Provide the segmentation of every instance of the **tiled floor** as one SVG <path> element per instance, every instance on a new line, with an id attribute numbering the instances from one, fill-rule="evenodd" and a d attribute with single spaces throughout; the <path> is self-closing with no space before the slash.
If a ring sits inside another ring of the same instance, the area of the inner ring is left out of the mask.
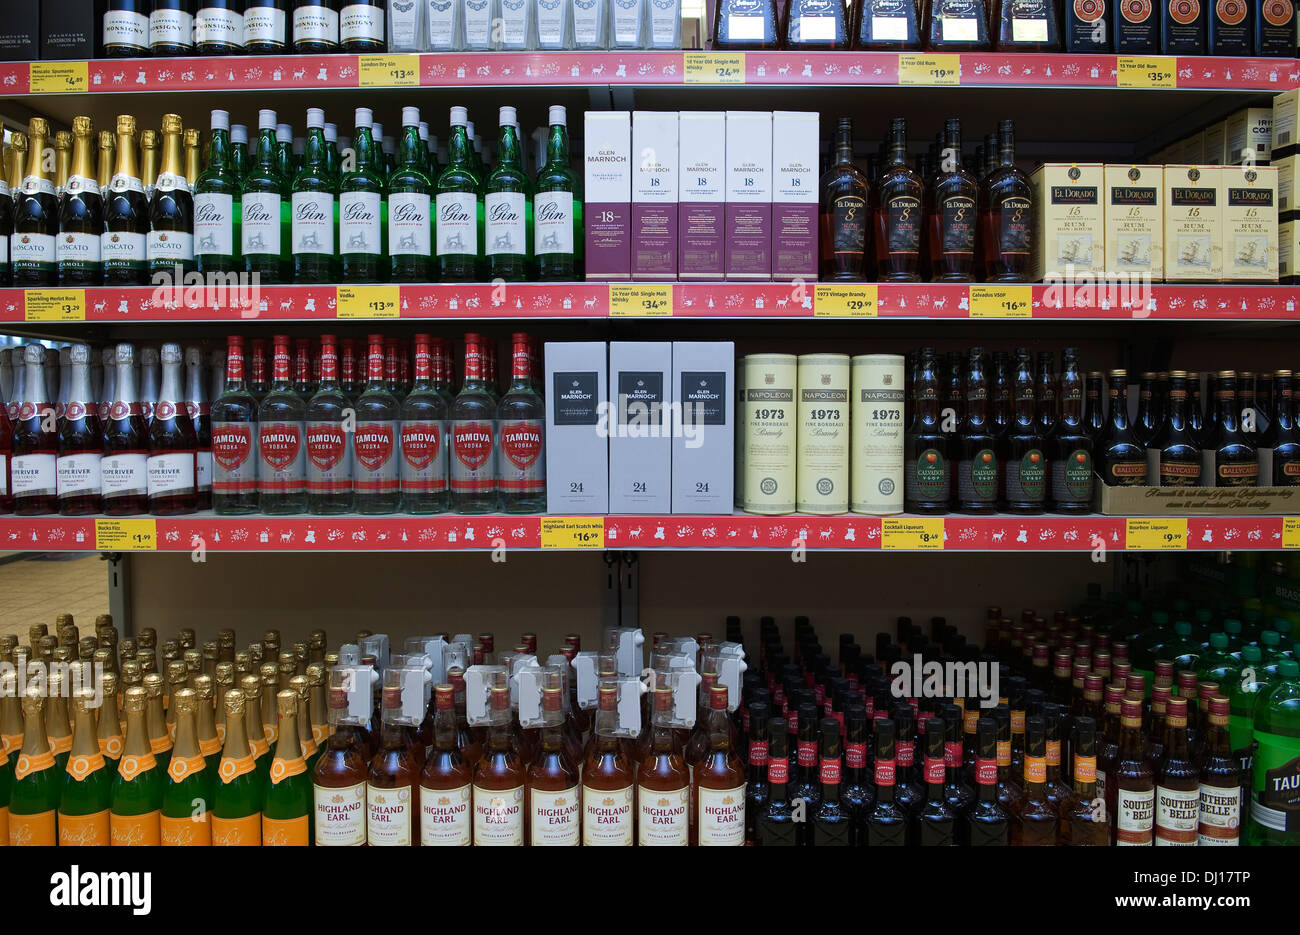
<path id="1" fill-rule="evenodd" d="M 21 643 L 26 643 L 28 626 L 44 622 L 53 633 L 56 614 L 71 613 L 83 635 L 93 635 L 95 616 L 108 612 L 108 574 L 106 566 L 97 554 L 61 553 L 44 554 L 32 553 L 21 559 L 0 565 L 0 634 L 16 633 Z"/>

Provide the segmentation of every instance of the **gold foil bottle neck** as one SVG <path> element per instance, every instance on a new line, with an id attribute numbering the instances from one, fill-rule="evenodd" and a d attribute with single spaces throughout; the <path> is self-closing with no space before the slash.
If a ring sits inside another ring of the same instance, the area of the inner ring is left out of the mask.
<path id="1" fill-rule="evenodd" d="M 298 703 L 298 693 L 292 690 L 279 691 L 276 697 L 277 709 L 280 718 L 296 716 Z"/>
<path id="2" fill-rule="evenodd" d="M 34 117 L 29 120 L 28 135 L 29 139 L 41 138 L 42 139 L 48 138 L 49 134 L 49 126 L 47 120 L 41 117 Z"/>
<path id="3" fill-rule="evenodd" d="M 161 698 L 164 692 L 164 681 L 162 676 L 157 674 L 152 673 L 143 677 L 143 686 L 149 698 Z"/>
<path id="4" fill-rule="evenodd" d="M 226 693 L 224 700 L 224 708 L 228 718 L 238 718 L 243 716 L 245 710 L 246 698 L 242 690 L 238 689 L 232 689 Z"/>
<path id="5" fill-rule="evenodd" d="M 30 686 L 23 699 L 22 706 L 24 714 L 30 716 L 39 715 L 44 711 L 45 703 L 45 698 L 36 686 Z"/>
<path id="6" fill-rule="evenodd" d="M 193 689 L 200 698 L 210 701 L 213 697 L 214 689 L 212 678 L 206 675 L 198 675 L 193 680 Z"/>
<path id="7" fill-rule="evenodd" d="M 108 698 L 117 694 L 119 685 L 117 675 L 105 672 L 101 678 L 101 684 L 104 697 Z"/>
<path id="8" fill-rule="evenodd" d="M 90 136 L 93 132 L 92 119 L 88 116 L 76 116 L 73 120 L 73 129 L 72 131 L 74 136 Z"/>
<path id="9" fill-rule="evenodd" d="M 310 686 L 319 686 L 325 684 L 326 678 L 326 668 L 321 664 L 315 663 L 308 666 L 306 677 Z"/>
<path id="10" fill-rule="evenodd" d="M 257 677 L 250 674 L 242 677 L 239 681 L 240 687 L 248 699 L 259 698 L 261 693 L 261 683 Z"/>
<path id="11" fill-rule="evenodd" d="M 261 680 L 264 685 L 278 685 L 279 674 L 279 670 L 278 666 L 272 663 L 265 663 L 260 668 L 260 672 Z"/>
<path id="12" fill-rule="evenodd" d="M 181 134 L 183 131 L 183 125 L 182 118 L 176 114 L 164 114 L 160 123 L 163 134 Z"/>
<path id="13" fill-rule="evenodd" d="M 118 115 L 116 119 L 116 133 L 122 135 L 134 136 L 137 128 L 136 118 L 132 115 Z"/>
<path id="14" fill-rule="evenodd" d="M 306 700 L 309 696 L 310 685 L 306 676 L 294 676 L 290 681 L 290 689 L 294 691 L 302 700 Z"/>
<path id="15" fill-rule="evenodd" d="M 185 688 L 177 691 L 171 697 L 171 706 L 177 715 L 193 714 L 197 709 L 198 695 L 193 689 Z"/>
<path id="16" fill-rule="evenodd" d="M 133 713 L 143 713 L 146 708 L 149 696 L 148 692 L 143 688 L 134 686 L 126 690 L 124 697 L 124 709 L 128 714 Z"/>

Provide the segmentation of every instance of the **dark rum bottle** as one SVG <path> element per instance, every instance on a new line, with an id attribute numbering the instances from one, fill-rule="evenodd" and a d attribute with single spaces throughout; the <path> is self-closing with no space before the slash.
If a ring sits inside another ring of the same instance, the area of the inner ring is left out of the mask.
<path id="1" fill-rule="evenodd" d="M 1159 429 L 1148 444 L 1148 477 L 1153 485 L 1172 487 L 1198 487 L 1201 480 L 1201 448 L 1191 430 L 1188 417 L 1189 399 L 1186 371 L 1170 371 L 1167 415 Z"/>
<path id="2" fill-rule="evenodd" d="M 943 52 L 986 51 L 990 49 L 988 26 L 988 12 L 984 0 L 934 0 L 926 8 L 927 19 L 923 31 L 926 37 L 926 49 Z"/>
<path id="3" fill-rule="evenodd" d="M 992 432 L 992 424 L 989 412 L 988 385 L 984 370 L 983 347 L 972 347 L 970 353 L 966 390 L 966 413 L 960 431 L 956 494 L 958 511 L 966 513 L 995 513 L 1000 484 L 1000 469 L 997 453 L 997 441 Z"/>
<path id="4" fill-rule="evenodd" d="M 997 51 L 1026 52 L 1059 51 L 1061 46 L 1055 3 L 1051 0 L 999 0 L 996 19 L 998 26 L 993 45 Z"/>
<path id="5" fill-rule="evenodd" d="M 915 50 L 921 48 L 921 34 L 918 5 L 906 0 L 865 0 L 853 6 L 855 13 L 854 32 L 856 49 L 870 51 L 900 51 Z"/>
<path id="6" fill-rule="evenodd" d="M 1207 19 L 1211 5 L 1200 0 L 1163 0 L 1160 18 L 1160 52 L 1167 55 L 1203 55 L 1207 53 Z"/>
<path id="7" fill-rule="evenodd" d="M 833 142 L 833 162 L 820 181 L 820 206 L 821 250 L 820 279 L 825 281 L 860 282 L 868 278 L 867 254 L 870 226 L 870 186 L 866 177 L 854 166 L 853 153 L 852 120 L 848 117 L 840 117 Z"/>
<path id="8" fill-rule="evenodd" d="M 957 117 L 945 120 L 944 143 L 930 193 L 930 216 L 928 220 L 931 279 L 936 282 L 972 282 L 978 223 L 979 195 L 978 181 L 963 167 L 960 121 Z"/>
<path id="9" fill-rule="evenodd" d="M 1235 371 L 1219 371 L 1213 402 L 1217 416 L 1214 434 L 1210 438 L 1208 447 L 1213 450 L 1215 475 L 1213 482 L 1214 487 L 1253 487 L 1258 485 L 1259 467 L 1255 446 L 1241 428 L 1241 410 L 1237 396 L 1237 376 Z"/>
<path id="10" fill-rule="evenodd" d="M 934 347 L 921 348 L 918 374 L 914 389 L 913 418 L 906 435 L 905 508 L 907 513 L 935 515 L 948 513 L 951 496 L 951 467 L 948 437 L 942 432 L 938 382 Z"/>
<path id="11" fill-rule="evenodd" d="M 920 256 L 922 233 L 925 228 L 922 214 L 923 184 L 917 173 L 907 163 L 906 118 L 896 117 L 891 120 L 885 163 L 874 191 L 873 211 L 875 218 L 874 240 L 877 278 L 887 282 L 916 282 L 920 280 Z"/>
<path id="12" fill-rule="evenodd" d="M 1028 282 L 1033 237 L 1033 193 L 1027 176 L 1015 166 L 1014 123 L 1010 119 L 999 122 L 997 166 L 984 181 L 981 193 L 982 231 L 985 278 L 991 282 Z"/>
<path id="13" fill-rule="evenodd" d="M 712 48 L 719 51 L 738 50 L 774 50 L 780 47 L 780 33 L 778 25 L 777 8 L 773 0 L 720 0 L 715 7 L 714 12 Z"/>
<path id="14" fill-rule="evenodd" d="M 1080 377 L 1076 348 L 1065 348 L 1062 352 L 1062 368 L 1059 393 L 1060 403 L 1059 416 L 1046 443 L 1050 473 L 1050 507 L 1053 512 L 1075 514 L 1091 512 L 1093 460 L 1093 441 L 1085 428 L 1083 407 L 1084 387 Z"/>

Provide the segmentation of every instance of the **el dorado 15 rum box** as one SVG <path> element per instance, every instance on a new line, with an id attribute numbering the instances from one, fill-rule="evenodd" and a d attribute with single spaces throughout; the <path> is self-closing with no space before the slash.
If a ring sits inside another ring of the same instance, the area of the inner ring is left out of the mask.
<path id="1" fill-rule="evenodd" d="M 1223 233 L 1223 280 L 1230 281 L 1276 282 L 1278 276 L 1278 246 L 1277 169 L 1270 166 L 1232 166 L 1223 168 L 1221 177 Z"/>
<path id="2" fill-rule="evenodd" d="M 1106 165 L 1104 169 L 1103 193 L 1105 225 L 1106 274 L 1147 275 L 1154 281 L 1160 281 L 1164 276 L 1163 231 L 1163 165 Z"/>
<path id="3" fill-rule="evenodd" d="M 1104 210 L 1102 201 L 1103 169 L 1102 164 L 1043 164 L 1030 175 L 1034 193 L 1036 242 L 1030 279 L 1041 280 L 1104 272 L 1106 259 Z"/>
<path id="4" fill-rule="evenodd" d="M 1223 168 L 1213 166 L 1169 165 L 1164 167 L 1164 221 L 1165 281 L 1216 282 L 1222 278 L 1223 262 L 1223 236 L 1220 189 Z"/>

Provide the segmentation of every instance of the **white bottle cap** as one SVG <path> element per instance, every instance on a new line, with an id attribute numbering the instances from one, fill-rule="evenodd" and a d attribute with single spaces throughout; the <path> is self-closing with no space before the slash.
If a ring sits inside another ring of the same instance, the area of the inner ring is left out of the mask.
<path id="1" fill-rule="evenodd" d="M 229 115 L 227 111 L 218 109 L 214 109 L 211 113 L 211 130 L 229 130 L 230 126 L 229 121 Z"/>
<path id="2" fill-rule="evenodd" d="M 277 142 L 285 143 L 292 142 L 292 127 L 286 123 L 281 123 L 276 125 L 276 136 Z"/>
<path id="3" fill-rule="evenodd" d="M 71 360 L 71 350 L 70 346 L 66 346 L 57 350 L 57 356 L 61 366 L 68 364 Z"/>
<path id="4" fill-rule="evenodd" d="M 307 128 L 323 128 L 325 123 L 324 118 L 324 111 L 320 108 L 309 108 L 307 111 Z"/>
<path id="5" fill-rule="evenodd" d="M 364 127 L 371 127 L 373 124 L 373 113 L 371 109 L 359 107 L 355 111 L 355 126 L 359 128 Z"/>
<path id="6" fill-rule="evenodd" d="M 264 109 L 259 111 L 258 125 L 259 130 L 270 129 L 277 129 L 277 115 L 274 110 Z"/>
<path id="7" fill-rule="evenodd" d="M 69 359 L 72 364 L 87 364 L 90 360 L 90 349 L 88 345 L 82 344 L 73 344 L 69 349 Z"/>
<path id="8" fill-rule="evenodd" d="M 418 124 L 419 138 L 427 144 L 429 137 L 429 129 L 427 121 L 420 121 Z"/>
<path id="9" fill-rule="evenodd" d="M 511 106 L 501 106 L 499 110 L 499 126 L 517 126 L 517 122 L 516 109 Z"/>
<path id="10" fill-rule="evenodd" d="M 327 142 L 333 143 L 337 141 L 338 136 L 336 124 L 327 122 L 324 126 L 324 136 Z"/>
<path id="11" fill-rule="evenodd" d="M 549 108 L 549 125 L 558 125 L 567 126 L 566 110 L 565 106 L 559 105 L 551 105 Z"/>
<path id="12" fill-rule="evenodd" d="M 241 124 L 233 124 L 230 129 L 230 136 L 232 143 L 240 143 L 247 144 L 248 140 L 247 127 Z"/>
<path id="13" fill-rule="evenodd" d="M 116 363 L 123 364 L 134 364 L 136 357 L 136 350 L 133 344 L 127 343 L 118 343 L 116 346 L 114 359 Z"/>
<path id="14" fill-rule="evenodd" d="M 161 359 L 164 364 L 179 364 L 182 360 L 182 351 L 180 345 L 176 343 L 163 343 L 161 350 Z"/>
<path id="15" fill-rule="evenodd" d="M 467 109 L 462 106 L 455 106 L 450 109 L 450 124 L 453 126 L 468 126 Z"/>
<path id="16" fill-rule="evenodd" d="M 407 106 L 402 109 L 402 127 L 418 126 L 419 122 L 419 111 L 418 107 Z"/>
<path id="17" fill-rule="evenodd" d="M 40 364 L 44 362 L 45 356 L 45 349 L 42 345 L 36 344 L 29 344 L 24 346 L 24 361 L 28 364 Z"/>

